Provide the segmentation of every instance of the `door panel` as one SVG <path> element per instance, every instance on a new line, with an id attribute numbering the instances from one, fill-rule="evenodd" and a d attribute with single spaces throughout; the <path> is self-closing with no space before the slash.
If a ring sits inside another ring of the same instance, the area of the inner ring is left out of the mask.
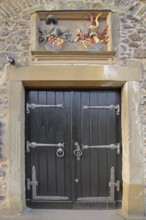
<path id="1" fill-rule="evenodd" d="M 27 93 L 27 97 L 28 103 L 33 103 L 41 105 L 54 105 L 63 104 L 64 108 L 52 107 L 42 107 L 38 108 L 30 109 L 30 113 L 26 115 L 26 120 L 30 122 L 30 124 L 27 124 L 27 131 L 29 142 L 42 143 L 42 146 L 33 148 L 30 149 L 30 153 L 26 152 L 26 157 L 29 153 L 29 157 L 26 158 L 26 163 L 28 162 L 30 164 L 29 171 L 26 171 L 27 179 L 31 179 L 32 173 L 30 170 L 34 165 L 36 172 L 36 181 L 38 181 L 35 198 L 34 199 L 30 193 L 28 203 L 32 200 L 35 207 L 35 199 L 38 207 L 38 202 L 43 201 L 56 202 L 66 201 L 70 201 L 72 197 L 71 178 L 71 163 L 70 165 L 71 157 L 70 147 L 71 145 L 71 132 L 69 132 L 71 125 L 71 109 L 70 100 L 71 100 L 69 92 L 62 92 L 32 91 Z M 57 144 L 60 143 L 64 143 L 64 157 L 57 157 L 56 153 L 59 147 L 54 146 L 44 147 L 43 144 Z"/>
<path id="2" fill-rule="evenodd" d="M 108 109 L 84 109 L 83 106 L 103 106 L 116 105 L 119 101 L 119 94 L 114 91 L 110 91 L 106 92 L 102 91 L 97 92 L 97 91 L 88 92 L 74 92 L 74 100 L 73 104 L 74 108 L 74 119 L 76 122 L 73 128 L 75 141 L 77 141 L 81 147 L 86 145 L 91 146 L 105 145 L 116 144 L 120 142 L 120 139 L 115 135 L 119 132 L 119 128 L 117 128 L 116 124 L 119 119 L 119 116 L 116 116 L 116 112 Z M 117 164 L 121 165 L 121 155 L 118 161 L 117 158 L 117 151 L 109 149 L 97 149 L 82 149 L 82 155 L 78 161 L 75 157 L 75 180 L 78 180 L 75 185 L 76 191 L 76 204 L 81 203 L 83 208 L 83 203 L 87 205 L 97 202 L 101 202 L 106 204 L 108 200 L 112 200 L 110 198 L 111 194 L 109 184 L 111 176 L 111 168 L 114 167 L 116 172 Z"/>
<path id="3" fill-rule="evenodd" d="M 71 208 L 90 207 L 101 208 L 101 205 L 116 203 L 116 199 L 121 200 L 121 191 L 116 194 L 115 187 L 108 187 L 111 181 L 111 177 L 116 180 L 121 180 L 121 155 L 118 155 L 116 149 L 113 150 L 105 148 L 91 148 L 92 146 L 107 145 L 120 143 L 120 116 L 116 116 L 116 110 L 91 108 L 89 107 L 116 105 L 120 103 L 120 97 L 119 92 L 115 91 L 27 91 L 26 96 L 26 103 L 33 103 L 38 106 L 31 106 L 26 115 L 26 183 L 27 190 L 26 191 L 27 205 L 32 207 L 51 208 Z M 60 147 L 64 153 L 64 157 L 59 157 L 55 154 Z M 54 146 L 45 146 L 42 144 L 57 144 L 59 143 L 64 144 L 64 147 Z M 79 148 L 82 155 L 76 157 L 74 151 Z M 34 147 L 33 142 L 41 144 Z M 111 170 L 116 173 L 111 176 Z M 88 149 L 83 147 L 88 144 Z M 28 153 L 28 142 L 30 147 Z M 61 108 L 58 104 L 63 105 Z M 87 106 L 90 108 L 83 108 Z"/>

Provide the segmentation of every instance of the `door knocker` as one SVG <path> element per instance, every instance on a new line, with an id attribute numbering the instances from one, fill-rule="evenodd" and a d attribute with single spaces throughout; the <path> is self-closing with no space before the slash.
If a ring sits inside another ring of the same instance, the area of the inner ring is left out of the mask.
<path id="1" fill-rule="evenodd" d="M 64 156 L 64 152 L 63 147 L 62 149 L 61 147 L 57 149 L 56 153 L 57 157 L 61 158 L 62 157 Z"/>

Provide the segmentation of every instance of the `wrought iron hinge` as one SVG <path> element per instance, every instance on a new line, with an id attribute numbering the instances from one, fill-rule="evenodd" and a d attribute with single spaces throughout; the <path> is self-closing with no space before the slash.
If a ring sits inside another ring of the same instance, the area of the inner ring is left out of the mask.
<path id="1" fill-rule="evenodd" d="M 64 148 L 64 143 L 51 144 L 47 144 L 41 143 L 31 142 L 27 141 L 26 144 L 26 151 L 29 152 L 30 152 L 30 148 L 43 147 L 53 147 Z"/>
<path id="2" fill-rule="evenodd" d="M 116 115 L 120 115 L 120 105 L 116 105 L 102 106 L 91 106 L 86 105 L 82 106 L 82 109 L 101 109 L 114 110 L 116 111 Z"/>
<path id="3" fill-rule="evenodd" d="M 29 179 L 27 179 L 27 190 L 30 190 L 31 188 L 31 186 L 37 186 L 38 185 L 38 181 L 32 181 Z"/>
<path id="4" fill-rule="evenodd" d="M 118 144 L 103 145 L 98 145 L 92 146 L 86 145 L 82 145 L 82 150 L 89 149 L 108 149 L 115 150 L 116 149 L 117 150 L 117 154 L 120 154 L 120 143 L 116 143 Z"/>
<path id="5" fill-rule="evenodd" d="M 45 105 L 41 104 L 43 105 L 39 104 L 31 103 L 27 103 L 26 106 L 26 113 L 29 114 L 30 113 L 30 109 L 43 108 L 64 108 L 64 105 L 63 104 L 51 105 Z"/>
<path id="6" fill-rule="evenodd" d="M 32 190 L 33 192 L 35 187 L 35 190 L 37 185 L 38 185 L 38 181 L 36 181 L 36 170 L 35 166 L 32 166 L 32 181 L 29 179 L 27 179 L 27 190 L 30 190 L 31 189 L 30 186 L 32 186 Z"/>
<path id="7" fill-rule="evenodd" d="M 116 191 L 120 191 L 120 182 L 118 179 L 115 183 L 115 171 L 114 167 L 111 167 L 110 179 L 109 186 L 112 191 L 114 191 L 115 186 L 116 187 Z"/>
<path id="8" fill-rule="evenodd" d="M 116 191 L 120 191 L 120 181 L 118 179 L 117 181 L 112 183 L 113 182 L 109 182 L 109 187 L 116 187 Z"/>

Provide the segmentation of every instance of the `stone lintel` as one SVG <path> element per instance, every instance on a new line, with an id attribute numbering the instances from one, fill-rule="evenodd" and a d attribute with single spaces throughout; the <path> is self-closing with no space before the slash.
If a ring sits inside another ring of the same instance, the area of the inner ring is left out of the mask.
<path id="1" fill-rule="evenodd" d="M 93 87 L 97 87 L 101 86 L 106 87 L 119 87 L 123 86 L 126 81 L 140 81 L 141 69 L 140 65 L 130 65 L 127 67 L 115 65 L 91 65 L 87 64 L 81 65 L 67 65 L 63 64 L 61 65 L 33 65 L 26 67 L 9 66 L 8 71 L 7 80 L 18 80 L 22 81 L 24 85 L 29 86 L 34 86 L 38 87 L 43 86 L 49 86 L 53 85 L 57 83 L 57 86 L 63 86 L 86 87 L 84 86 Z"/>

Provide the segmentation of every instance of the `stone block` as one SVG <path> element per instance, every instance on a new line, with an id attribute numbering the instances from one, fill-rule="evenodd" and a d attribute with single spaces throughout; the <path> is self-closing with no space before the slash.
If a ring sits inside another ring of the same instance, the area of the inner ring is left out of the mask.
<path id="1" fill-rule="evenodd" d="M 122 6 L 123 8 L 123 6 L 128 4 L 129 2 L 129 0 L 114 0 L 115 6 L 120 6 L 118 7 Z"/>
<path id="2" fill-rule="evenodd" d="M 23 15 L 22 18 L 22 19 L 26 20 L 30 20 L 30 15 L 31 14 L 27 13 Z"/>
<path id="3" fill-rule="evenodd" d="M 27 25 L 28 21 L 24 19 L 19 19 L 17 22 L 18 25 L 23 26 Z"/>
<path id="4" fill-rule="evenodd" d="M 134 22 L 138 22 L 140 20 L 132 15 L 133 14 L 128 14 L 127 16 L 127 20 L 128 19 Z"/>
<path id="5" fill-rule="evenodd" d="M 94 9 L 101 9 L 102 7 L 103 6 L 99 3 L 93 3 L 92 5 L 91 3 L 91 8 Z"/>
<path id="6" fill-rule="evenodd" d="M 146 33 L 146 30 L 143 28 L 138 28 L 137 31 L 139 34 L 142 33 Z"/>
<path id="7" fill-rule="evenodd" d="M 143 6 L 139 11 L 137 14 L 137 16 L 141 17 L 144 13 L 145 14 L 146 9 L 146 5 L 143 5 Z"/>
<path id="8" fill-rule="evenodd" d="M 122 39 L 121 42 L 122 43 L 128 44 L 129 43 L 129 39 Z"/>
<path id="9" fill-rule="evenodd" d="M 21 41 L 21 46 L 26 46 L 30 45 L 30 41 L 26 40 L 25 41 Z"/>
<path id="10" fill-rule="evenodd" d="M 143 185 L 137 184 L 128 184 L 125 182 L 123 182 L 123 187 L 125 192 L 123 200 L 123 209 L 129 216 L 140 215 L 138 216 L 143 216 L 144 210 L 144 204 L 143 199 L 144 201 L 143 191 L 144 189 Z"/>
<path id="11" fill-rule="evenodd" d="M 123 23 L 127 23 L 129 21 L 125 18 L 122 18 L 121 21 Z"/>
<path id="12" fill-rule="evenodd" d="M 129 8 L 129 12 L 132 14 L 134 14 L 139 10 L 140 6 L 140 3 L 138 3 L 134 5 L 132 4 L 133 5 Z"/>
<path id="13" fill-rule="evenodd" d="M 8 50 L 9 54 L 12 52 L 18 52 L 20 50 L 19 47 L 19 46 L 14 45 L 9 45 L 7 48 L 7 52 Z"/>
<path id="14" fill-rule="evenodd" d="M 134 51 L 133 57 L 139 59 L 145 59 L 146 57 L 146 49 L 140 48 L 136 49 Z"/>
<path id="15" fill-rule="evenodd" d="M 138 48 L 138 43 L 132 42 L 131 42 L 127 45 L 130 47 Z"/>
<path id="16" fill-rule="evenodd" d="M 18 44 L 20 41 L 20 36 L 15 34 L 15 35 L 10 36 L 12 37 L 8 37 L 7 42 L 10 43 Z"/>
<path id="17" fill-rule="evenodd" d="M 123 24 L 122 28 L 123 27 L 125 29 L 132 29 L 133 27 L 133 25 L 129 24 Z"/>
<path id="18" fill-rule="evenodd" d="M 11 31 L 7 28 L 1 28 L 0 33 L 1 36 L 5 36 L 9 34 Z"/>
<path id="19" fill-rule="evenodd" d="M 67 10 L 65 9 L 72 10 L 79 9 L 80 7 L 79 2 L 80 4 L 80 0 L 77 4 L 76 2 L 72 0 L 73 1 L 64 2 L 60 2 L 60 9 L 63 10 Z"/>
<path id="20" fill-rule="evenodd" d="M 143 38 L 139 35 L 136 33 L 134 33 L 128 36 L 130 40 L 135 41 L 139 41 L 137 42 L 142 41 Z"/>

